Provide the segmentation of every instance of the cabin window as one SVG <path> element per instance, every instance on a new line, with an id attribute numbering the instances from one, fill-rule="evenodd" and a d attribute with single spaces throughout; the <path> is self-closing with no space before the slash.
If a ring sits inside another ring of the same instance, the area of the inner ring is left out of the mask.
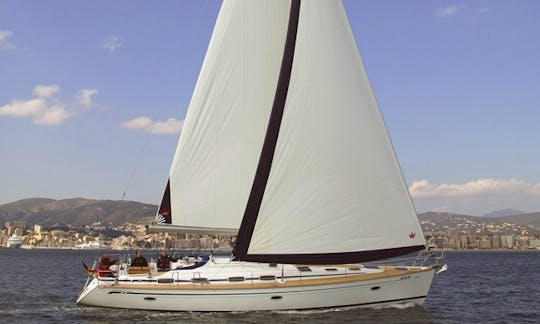
<path id="1" fill-rule="evenodd" d="M 364 268 L 369 269 L 379 269 L 379 266 L 364 266 Z"/>
<path id="2" fill-rule="evenodd" d="M 243 277 L 238 276 L 236 277 L 230 277 L 228 278 L 229 282 L 241 282 L 245 280 L 245 278 Z"/>
<path id="3" fill-rule="evenodd" d="M 274 280 L 276 279 L 275 275 L 263 275 L 262 277 L 261 275 L 259 279 L 262 281 L 267 281 Z"/>
<path id="4" fill-rule="evenodd" d="M 338 271 L 338 269 L 336 268 L 325 268 L 326 271 Z"/>
<path id="5" fill-rule="evenodd" d="M 209 283 L 207 278 L 202 278 L 202 277 L 200 278 L 193 278 L 191 279 L 191 283 Z"/>
<path id="6" fill-rule="evenodd" d="M 297 269 L 302 272 L 308 272 L 313 271 L 307 266 L 297 266 Z"/>
<path id="7" fill-rule="evenodd" d="M 378 290 L 382 287 L 378 286 L 375 286 L 370 289 L 374 291 L 374 290 Z"/>
<path id="8" fill-rule="evenodd" d="M 404 267 L 395 267 L 396 270 L 401 271 L 408 271 L 408 268 Z"/>
<path id="9" fill-rule="evenodd" d="M 347 268 L 352 271 L 360 271 L 361 269 L 361 268 L 357 266 L 355 266 Z"/>

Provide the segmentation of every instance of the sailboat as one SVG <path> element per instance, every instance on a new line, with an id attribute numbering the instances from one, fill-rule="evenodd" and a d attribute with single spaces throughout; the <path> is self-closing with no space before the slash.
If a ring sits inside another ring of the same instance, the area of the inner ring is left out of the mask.
<path id="1" fill-rule="evenodd" d="M 224 0 L 189 107 L 155 223 L 148 228 L 152 231 L 237 235 L 230 258 L 211 257 L 207 260 L 198 260 L 161 272 L 150 269 L 143 273 L 130 273 L 128 267 L 120 266 L 112 278 L 93 273 L 76 302 L 82 305 L 172 311 L 240 311 L 306 309 L 349 306 L 381 306 L 398 303 L 422 304 L 440 265 L 368 265 L 370 261 L 382 260 L 425 250 L 426 244 L 417 216 L 341 1 L 261 0 Z"/>

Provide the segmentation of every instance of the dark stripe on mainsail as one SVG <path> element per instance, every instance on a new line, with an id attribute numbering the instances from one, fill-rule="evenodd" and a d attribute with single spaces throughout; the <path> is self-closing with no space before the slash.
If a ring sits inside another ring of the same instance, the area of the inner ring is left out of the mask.
<path id="1" fill-rule="evenodd" d="M 170 178 L 167 183 L 165 191 L 158 211 L 158 215 L 156 220 L 160 220 L 157 218 L 162 218 L 161 220 L 165 220 L 158 223 L 172 224 L 172 213 L 170 199 Z"/>
<path id="2" fill-rule="evenodd" d="M 244 261 L 278 263 L 293 264 L 297 263 L 304 264 L 339 264 L 365 262 L 380 260 L 399 256 L 426 249 L 424 245 L 413 246 L 387 249 L 376 250 L 356 252 L 331 253 L 309 254 L 248 254 L 241 259 Z"/>
<path id="3" fill-rule="evenodd" d="M 264 194 L 270 172 L 279 133 L 290 81 L 295 48 L 300 7 L 300 0 L 292 0 L 291 5 L 287 32 L 281 67 L 267 130 L 254 180 L 243 218 L 233 253 L 236 260 L 244 260 L 250 243 Z"/>

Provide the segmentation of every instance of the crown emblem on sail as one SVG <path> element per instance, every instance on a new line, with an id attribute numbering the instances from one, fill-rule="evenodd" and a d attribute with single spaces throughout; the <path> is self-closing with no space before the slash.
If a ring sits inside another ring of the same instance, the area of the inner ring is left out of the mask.
<path id="1" fill-rule="evenodd" d="M 411 239 L 415 238 L 416 234 L 415 232 L 410 232 L 409 235 L 410 240 Z"/>

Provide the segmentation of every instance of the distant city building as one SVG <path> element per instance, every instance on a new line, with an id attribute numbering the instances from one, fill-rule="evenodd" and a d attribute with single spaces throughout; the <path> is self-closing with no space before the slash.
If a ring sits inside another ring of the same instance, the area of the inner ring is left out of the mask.
<path id="1" fill-rule="evenodd" d="M 514 246 L 514 236 L 512 235 L 502 235 L 501 238 L 501 246 L 505 248 L 513 248 Z"/>
<path id="2" fill-rule="evenodd" d="M 492 248 L 501 248 L 501 240 L 499 235 L 496 234 L 491 237 L 492 239 Z"/>
<path id="3" fill-rule="evenodd" d="M 89 225 L 79 226 L 67 225 L 62 227 L 46 228 L 39 224 L 34 225 L 30 228 L 26 227 L 26 222 L 18 222 L 10 221 L 5 223 L 5 228 L 0 230 L 0 247 L 6 247 L 10 238 L 16 232 L 21 239 L 23 247 L 60 248 L 71 248 L 92 242 L 118 250 L 149 249 L 196 250 L 223 250 L 230 249 L 231 237 L 225 235 L 214 237 L 188 234 L 166 233 L 147 233 L 144 225 L 140 224 L 128 223 L 116 226 L 99 222 Z M 489 224 L 483 220 L 454 217 L 452 219 L 446 218 L 442 220 L 432 219 L 425 219 L 421 221 L 424 235 L 429 246 L 442 249 L 470 250 L 481 249 L 540 249 L 540 231 L 533 225 L 529 226 L 512 224 L 507 222 Z"/>
<path id="4" fill-rule="evenodd" d="M 19 229 L 22 230 L 26 228 L 26 222 L 24 221 L 10 221 L 5 223 L 5 227 L 7 230 L 7 235 L 11 235 L 14 234 L 15 229 Z"/>
<path id="5" fill-rule="evenodd" d="M 533 248 L 540 249 L 540 239 L 532 239 L 534 240 L 530 240 L 530 247 Z"/>

